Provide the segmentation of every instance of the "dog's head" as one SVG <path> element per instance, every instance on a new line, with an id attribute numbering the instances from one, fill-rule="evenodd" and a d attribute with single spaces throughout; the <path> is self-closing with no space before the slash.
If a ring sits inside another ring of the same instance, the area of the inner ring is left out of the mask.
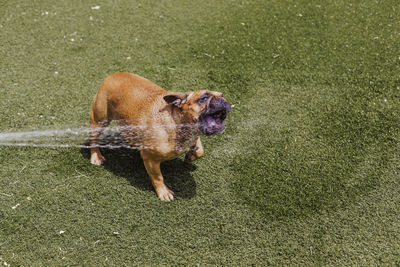
<path id="1" fill-rule="evenodd" d="M 164 99 L 167 103 L 178 107 L 189 121 L 198 125 L 198 129 L 205 135 L 208 136 L 222 133 L 225 129 L 223 122 L 231 109 L 230 105 L 224 98 L 222 93 L 205 90 L 198 91 L 187 93 L 176 93 L 165 95 Z"/>

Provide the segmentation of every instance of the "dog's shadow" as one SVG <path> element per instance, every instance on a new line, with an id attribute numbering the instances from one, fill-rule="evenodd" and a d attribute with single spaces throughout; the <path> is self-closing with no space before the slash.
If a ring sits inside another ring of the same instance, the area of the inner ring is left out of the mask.
<path id="1" fill-rule="evenodd" d="M 101 148 L 101 154 L 105 157 L 105 161 L 103 165 L 105 169 L 120 177 L 122 177 L 129 181 L 131 185 L 143 190 L 150 191 L 155 191 L 151 183 L 138 150 L 129 148 L 129 144 L 125 143 L 120 147 L 111 149 L 107 148 Z M 196 166 L 185 162 L 182 159 L 178 158 L 173 160 L 163 162 L 161 165 L 161 170 L 164 177 L 165 184 L 174 192 L 176 197 L 181 198 L 192 198 L 196 193 L 196 184 L 191 173 L 192 171 L 196 170 Z M 90 149 L 86 148 L 82 148 L 81 153 L 84 157 L 90 160 Z M 102 137 L 108 141 L 121 137 L 119 136 L 106 136 Z M 90 142 L 86 141 L 83 146 L 88 146 Z"/>

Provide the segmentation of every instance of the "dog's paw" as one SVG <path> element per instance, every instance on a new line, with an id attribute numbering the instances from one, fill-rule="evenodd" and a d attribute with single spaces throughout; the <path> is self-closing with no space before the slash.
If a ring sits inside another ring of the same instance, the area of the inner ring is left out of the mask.
<path id="1" fill-rule="evenodd" d="M 201 157 L 197 156 L 195 152 L 194 151 L 190 151 L 186 153 L 184 161 L 187 163 L 190 163 L 198 159 L 199 158 Z"/>
<path id="2" fill-rule="evenodd" d="M 156 190 L 157 195 L 160 200 L 165 201 L 172 201 L 174 199 L 173 195 L 174 195 L 173 191 L 172 191 L 166 187 Z"/>
<path id="3" fill-rule="evenodd" d="M 98 155 L 97 153 L 93 153 L 91 156 L 91 160 L 90 160 L 93 165 L 101 166 L 104 163 L 105 159 L 102 155 Z"/>

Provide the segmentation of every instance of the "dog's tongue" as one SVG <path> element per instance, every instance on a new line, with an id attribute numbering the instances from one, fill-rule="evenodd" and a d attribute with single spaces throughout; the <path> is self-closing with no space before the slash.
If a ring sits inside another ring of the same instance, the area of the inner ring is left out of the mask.
<path id="1" fill-rule="evenodd" d="M 209 135 L 218 134 L 222 133 L 225 129 L 225 127 L 222 123 L 218 123 L 218 121 L 214 118 L 210 116 L 205 119 L 206 127 L 207 131 Z"/>
<path id="2" fill-rule="evenodd" d="M 209 127 L 215 127 L 217 124 L 216 120 L 212 117 L 210 116 L 206 118 L 206 122 Z"/>

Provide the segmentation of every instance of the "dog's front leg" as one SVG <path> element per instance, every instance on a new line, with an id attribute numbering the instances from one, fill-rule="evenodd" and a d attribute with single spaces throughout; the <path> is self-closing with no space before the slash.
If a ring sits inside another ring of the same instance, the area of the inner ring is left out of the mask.
<path id="1" fill-rule="evenodd" d="M 195 145 L 191 147 L 189 151 L 186 153 L 185 158 L 185 162 L 193 162 L 193 161 L 198 159 L 204 155 L 204 150 L 199 136 L 198 138 Z"/>
<path id="2" fill-rule="evenodd" d="M 165 185 L 163 177 L 161 171 L 160 167 L 161 161 L 153 159 L 152 155 L 144 150 L 141 151 L 141 156 L 143 160 L 145 167 L 153 185 L 157 194 L 160 200 L 165 201 L 169 201 L 173 200 L 173 195 L 174 193 Z"/>

